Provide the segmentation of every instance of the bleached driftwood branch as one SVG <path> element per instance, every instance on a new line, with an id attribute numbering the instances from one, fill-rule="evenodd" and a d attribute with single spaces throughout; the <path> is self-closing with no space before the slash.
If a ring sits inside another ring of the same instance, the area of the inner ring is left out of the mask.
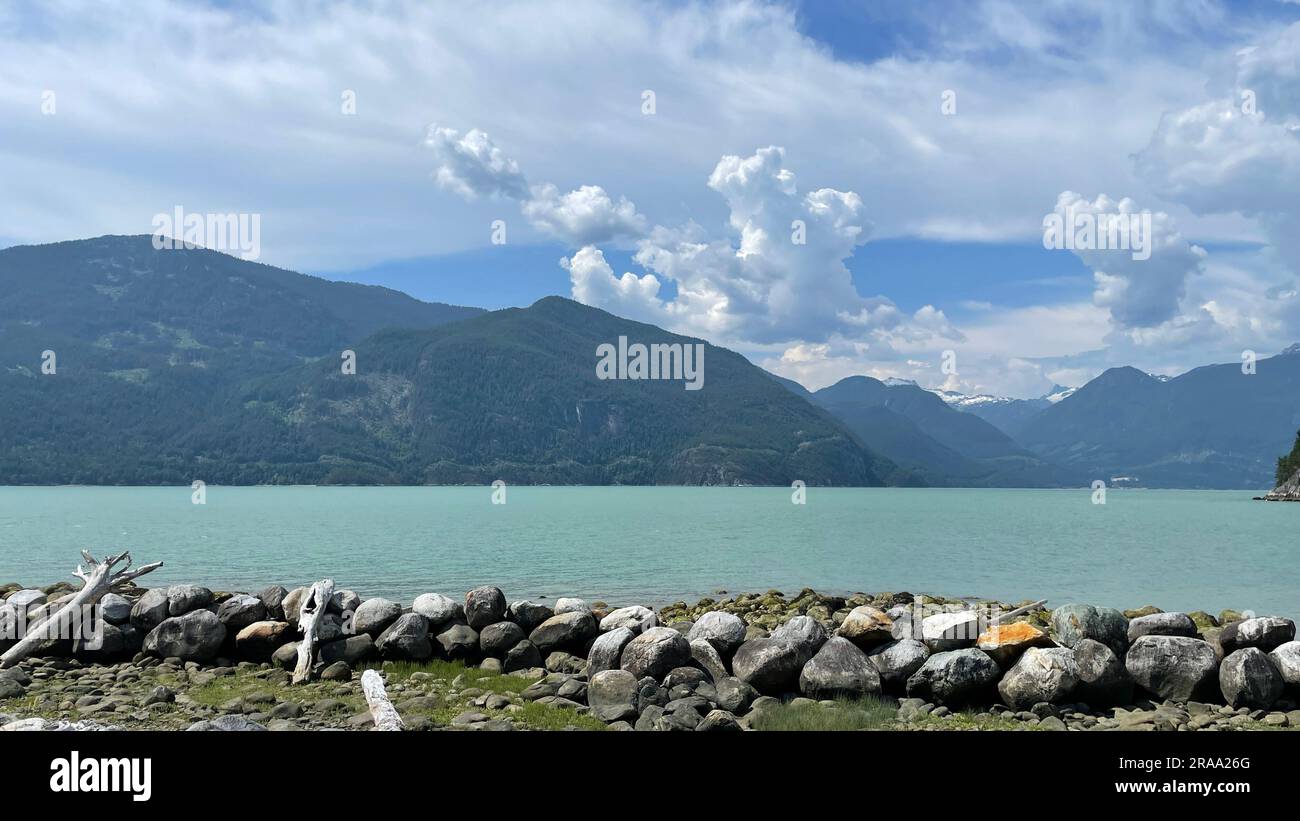
<path id="1" fill-rule="evenodd" d="M 381 675 L 375 669 L 368 669 L 362 673 L 361 683 L 374 723 L 374 730 L 381 731 L 398 731 L 404 729 L 404 724 L 399 714 L 387 695 Z"/>
<path id="2" fill-rule="evenodd" d="M 88 571 L 79 564 L 73 575 L 82 580 L 84 586 L 69 599 L 53 607 L 36 624 L 29 626 L 22 639 L 0 657 L 0 669 L 11 667 L 26 657 L 43 641 L 53 638 L 66 637 L 71 634 L 71 620 L 89 612 L 88 608 L 98 603 L 101 598 L 116 587 L 163 566 L 161 561 L 131 569 L 130 551 L 98 561 L 84 549 L 81 554 L 90 567 Z M 114 573 L 114 567 L 124 561 L 125 565 Z"/>
<path id="3" fill-rule="evenodd" d="M 334 583 L 332 579 L 324 579 L 313 584 L 307 596 L 303 601 L 298 619 L 299 627 L 303 634 L 303 639 L 298 645 L 296 665 L 292 680 L 295 684 L 309 680 L 311 675 L 319 628 L 319 622 L 324 616 L 333 595 Z"/>

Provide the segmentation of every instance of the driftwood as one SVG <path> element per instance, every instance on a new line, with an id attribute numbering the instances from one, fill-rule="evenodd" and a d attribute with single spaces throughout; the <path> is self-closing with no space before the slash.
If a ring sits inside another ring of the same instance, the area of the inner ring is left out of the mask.
<path id="1" fill-rule="evenodd" d="M 361 679 L 361 685 L 369 707 L 374 723 L 374 730 L 381 731 L 399 731 L 404 729 L 403 721 L 387 695 L 381 675 L 373 669 L 369 669 L 363 672 Z"/>
<path id="2" fill-rule="evenodd" d="M 325 579 L 313 584 L 307 596 L 302 603 L 298 621 L 303 637 L 297 648 L 297 662 L 292 680 L 295 684 L 309 680 L 311 676 L 319 626 L 319 621 L 325 614 L 333 595 L 334 583 L 332 579 Z"/>
<path id="3" fill-rule="evenodd" d="M 997 616 L 991 621 L 995 626 L 1004 623 L 1009 623 L 1011 619 L 1015 618 L 1037 609 L 1045 605 L 1048 600 L 1044 599 L 1032 603 L 1003 614 Z"/>
<path id="4" fill-rule="evenodd" d="M 21 661 L 47 639 L 69 635 L 72 620 L 88 613 L 88 609 L 99 602 L 102 597 L 117 586 L 154 570 L 163 565 L 161 561 L 144 565 L 132 570 L 130 551 L 98 561 L 85 551 L 81 554 L 90 567 L 88 572 L 79 564 L 73 575 L 82 580 L 84 586 L 69 599 L 51 608 L 47 614 L 35 624 L 28 627 L 22 639 L 0 657 L 0 668 L 9 668 Z M 114 567 L 123 561 L 125 565 L 114 573 Z"/>

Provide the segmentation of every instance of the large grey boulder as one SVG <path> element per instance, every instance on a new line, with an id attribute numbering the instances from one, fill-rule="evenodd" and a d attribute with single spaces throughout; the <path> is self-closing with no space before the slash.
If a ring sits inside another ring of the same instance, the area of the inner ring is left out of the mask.
<path id="1" fill-rule="evenodd" d="M 130 621 L 136 628 L 146 632 L 152 630 L 168 617 L 168 600 L 166 588 L 153 588 L 146 591 L 135 603 L 132 607 Z"/>
<path id="2" fill-rule="evenodd" d="M 1177 612 L 1161 612 L 1138 617 L 1131 620 L 1128 625 L 1127 638 L 1130 644 L 1143 635 L 1158 635 L 1181 636 L 1193 638 L 1198 637 L 1198 628 L 1188 614 Z"/>
<path id="3" fill-rule="evenodd" d="M 925 662 L 907 681 L 906 692 L 908 696 L 947 706 L 958 706 L 990 699 L 1001 673 L 997 663 L 989 656 L 975 647 L 933 654 Z"/>
<path id="4" fill-rule="evenodd" d="M 852 609 L 837 629 L 837 634 L 864 649 L 872 648 L 891 641 L 894 623 L 885 612 L 868 605 L 862 605 Z"/>
<path id="5" fill-rule="evenodd" d="M 720 611 L 710 611 L 699 617 L 687 634 L 688 641 L 704 640 L 708 642 L 725 658 L 729 658 L 744 641 L 746 628 L 745 622 L 733 614 Z"/>
<path id="6" fill-rule="evenodd" d="M 223 601 L 217 611 L 218 619 L 230 630 L 236 632 L 253 623 L 265 620 L 267 615 L 265 606 L 261 599 L 247 594 L 237 594 Z"/>
<path id="7" fill-rule="evenodd" d="M 1295 623 L 1289 619 L 1277 617 L 1258 617 L 1228 624 L 1223 629 L 1218 639 L 1226 654 L 1247 647 L 1255 647 L 1267 653 L 1287 642 L 1294 640 L 1296 632 Z"/>
<path id="8" fill-rule="evenodd" d="M 800 691 L 808 697 L 820 700 L 840 697 L 857 698 L 880 695 L 882 690 L 879 672 L 861 649 L 847 638 L 836 636 L 825 642 L 810 661 L 803 666 L 799 679 Z"/>
<path id="9" fill-rule="evenodd" d="M 464 618 L 463 606 L 458 602 L 440 593 L 425 593 L 416 597 L 412 605 L 412 611 L 426 618 L 432 629 L 436 629 L 448 622 Z"/>
<path id="10" fill-rule="evenodd" d="M 751 704 L 761 696 L 756 689 L 740 679 L 735 677 L 725 677 L 715 681 L 714 686 L 719 707 L 736 715 L 742 715 L 748 712 Z"/>
<path id="11" fill-rule="evenodd" d="M 499 588 L 488 586 L 480 586 L 469 591 L 466 595 L 464 608 L 466 620 L 470 627 L 478 630 L 489 625 L 503 620 L 505 616 L 507 605 L 504 594 Z"/>
<path id="12" fill-rule="evenodd" d="M 597 635 L 599 631 L 598 625 L 591 613 L 581 611 L 554 615 L 539 624 L 529 635 L 529 639 L 544 656 L 556 650 L 569 650 L 580 651 L 585 649 L 585 644 Z"/>
<path id="13" fill-rule="evenodd" d="M 452 660 L 467 660 L 477 658 L 480 652 L 480 634 L 469 626 L 462 624 L 445 624 L 434 637 L 443 657 Z"/>
<path id="14" fill-rule="evenodd" d="M 132 609 L 132 603 L 124 597 L 118 594 L 109 592 L 100 599 L 99 606 L 103 618 L 108 624 L 119 625 L 129 622 Z"/>
<path id="15" fill-rule="evenodd" d="M 285 593 L 281 601 L 281 607 L 284 619 L 289 623 L 294 631 L 298 632 L 301 607 L 311 590 L 304 586 L 295 588 Z"/>
<path id="16" fill-rule="evenodd" d="M 1269 653 L 1270 658 L 1281 675 L 1285 685 L 1292 688 L 1300 688 L 1300 641 L 1291 641 L 1279 646 Z"/>
<path id="17" fill-rule="evenodd" d="M 367 634 L 362 633 L 349 636 L 321 645 L 319 652 L 319 659 L 322 664 L 327 666 L 340 661 L 346 663 L 350 668 L 354 668 L 361 662 L 375 655 L 377 651 L 374 640 Z"/>
<path id="18" fill-rule="evenodd" d="M 812 658 L 828 638 L 825 628 L 816 620 L 807 616 L 795 616 L 772 632 L 769 638 L 789 644 L 794 648 L 804 664 Z"/>
<path id="19" fill-rule="evenodd" d="M 1091 639 L 1083 639 L 1073 648 L 1079 681 L 1075 691 L 1076 699 L 1093 707 L 1124 705 L 1131 703 L 1134 686 L 1134 682 L 1123 661 L 1106 645 Z"/>
<path id="20" fill-rule="evenodd" d="M 267 613 L 268 619 L 273 620 L 284 620 L 283 602 L 288 593 L 287 589 L 280 585 L 271 585 L 255 595 L 262 601 Z"/>
<path id="21" fill-rule="evenodd" d="M 47 603 L 48 599 L 47 595 L 38 589 L 19 589 L 6 598 L 4 602 L 18 611 L 29 612 L 38 607 Z"/>
<path id="22" fill-rule="evenodd" d="M 1070 699 L 1079 681 L 1079 673 L 1073 649 L 1059 647 L 1055 648 L 1029 648 L 998 682 L 998 691 L 1004 703 L 1016 711 L 1026 710 L 1039 702 L 1064 703 Z"/>
<path id="23" fill-rule="evenodd" d="M 213 592 L 209 589 L 201 586 L 190 584 L 171 585 L 167 590 L 169 616 L 180 616 L 195 610 L 206 607 L 213 602 Z"/>
<path id="24" fill-rule="evenodd" d="M 735 677 L 748 684 L 764 695 L 776 696 L 795 691 L 803 665 L 808 661 L 797 648 L 786 642 L 769 637 L 748 640 L 738 648 L 732 660 L 732 669 Z"/>
<path id="25" fill-rule="evenodd" d="M 402 615 L 402 607 L 397 603 L 382 597 L 375 597 L 364 601 L 358 606 L 352 618 L 352 629 L 354 633 L 365 633 L 377 638 Z M 425 622 L 427 634 L 427 619 Z"/>
<path id="26" fill-rule="evenodd" d="M 1232 652 L 1223 660 L 1219 668 L 1218 677 L 1221 693 L 1231 707 L 1246 707 L 1254 709 L 1269 709 L 1282 696 L 1285 685 L 1282 675 L 1268 655 L 1257 647 L 1247 647 Z"/>
<path id="27" fill-rule="evenodd" d="M 542 667 L 543 660 L 536 646 L 529 639 L 520 642 L 507 652 L 502 662 L 502 672 L 508 673 Z"/>
<path id="28" fill-rule="evenodd" d="M 574 597 L 562 597 L 557 599 L 554 609 L 555 614 L 559 614 L 573 612 L 583 612 L 592 613 L 591 607 L 582 599 Z"/>
<path id="29" fill-rule="evenodd" d="M 904 692 L 907 680 L 924 664 L 930 653 L 924 643 L 915 639 L 906 638 L 875 647 L 868 654 L 868 658 L 877 669 L 880 677 L 882 689 L 885 693 L 900 694 Z"/>
<path id="30" fill-rule="evenodd" d="M 225 639 L 228 631 L 215 614 L 207 610 L 194 610 L 181 616 L 166 619 L 148 633 L 143 641 L 143 648 L 146 652 L 163 657 L 177 657 L 187 661 L 205 661 L 214 657 Z"/>
<path id="31" fill-rule="evenodd" d="M 375 647 L 384 659 L 421 661 L 432 657 L 433 650 L 428 633 L 428 621 L 422 616 L 413 612 L 399 616 L 375 640 Z"/>
<path id="32" fill-rule="evenodd" d="M 620 667 L 640 679 L 649 676 L 660 682 L 674 668 L 688 665 L 692 658 L 689 642 L 679 631 L 665 627 L 654 627 L 637 636 L 625 646 L 620 659 Z"/>
<path id="33" fill-rule="evenodd" d="M 486 626 L 479 633 L 479 644 L 482 654 L 487 657 L 503 658 L 507 652 L 521 641 L 525 640 L 526 636 L 522 628 L 513 622 L 504 621 Z"/>
<path id="34" fill-rule="evenodd" d="M 587 671 L 589 676 L 593 676 L 602 671 L 618 669 L 621 662 L 623 650 L 636 634 L 630 627 L 620 627 L 601 634 L 593 643 L 587 658 Z"/>
<path id="35" fill-rule="evenodd" d="M 1138 685 L 1148 692 L 1160 698 L 1181 702 L 1206 699 L 1213 695 L 1218 663 L 1214 649 L 1205 641 L 1186 637 L 1147 635 L 1138 638 L 1128 650 L 1125 659 L 1126 668 Z"/>
<path id="36" fill-rule="evenodd" d="M 605 632 L 626 628 L 635 633 L 639 633 L 650 627 L 657 626 L 657 619 L 654 612 L 648 608 L 638 605 L 616 608 L 600 620 L 600 629 Z"/>
<path id="37" fill-rule="evenodd" d="M 521 600 L 511 604 L 508 609 L 508 615 L 509 619 L 519 624 L 526 633 L 530 633 L 538 626 L 554 615 L 553 609 L 547 605 L 535 603 L 527 600 Z"/>
<path id="38" fill-rule="evenodd" d="M 715 682 L 721 678 L 728 677 L 730 674 L 722 657 L 715 646 L 706 640 L 697 639 L 689 641 L 693 661 L 708 675 L 709 680 Z"/>
<path id="39" fill-rule="evenodd" d="M 634 721 L 637 716 L 638 679 L 633 673 L 623 670 L 603 670 L 591 675 L 587 689 L 587 699 L 591 715 L 605 722 L 611 722 L 630 719 Z"/>
<path id="40" fill-rule="evenodd" d="M 940 613 L 924 618 L 921 623 L 921 639 L 931 651 L 935 653 L 973 647 L 979 636 L 979 615 L 975 610 L 948 613 Z"/>
<path id="41" fill-rule="evenodd" d="M 1128 621 L 1121 612 L 1115 609 L 1082 604 L 1066 604 L 1052 612 L 1052 624 L 1058 642 L 1063 646 L 1073 648 L 1084 639 L 1092 639 L 1107 645 L 1118 656 L 1124 656 L 1128 646 Z"/>
<path id="42" fill-rule="evenodd" d="M 332 612 L 340 615 L 347 612 L 356 610 L 363 601 L 359 594 L 352 590 L 346 589 L 342 589 L 334 591 L 327 607 L 327 612 Z"/>

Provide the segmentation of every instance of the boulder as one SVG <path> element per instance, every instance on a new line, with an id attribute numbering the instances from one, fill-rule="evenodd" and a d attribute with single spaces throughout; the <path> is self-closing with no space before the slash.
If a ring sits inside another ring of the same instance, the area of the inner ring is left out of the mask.
<path id="1" fill-rule="evenodd" d="M 1058 642 L 1063 646 L 1074 648 L 1082 639 L 1089 638 L 1107 645 L 1118 656 L 1124 656 L 1128 646 L 1128 622 L 1121 612 L 1113 608 L 1096 607 L 1082 604 L 1066 604 L 1052 612 L 1052 624 Z"/>
<path id="2" fill-rule="evenodd" d="M 1148 692 L 1162 699 L 1184 702 L 1194 699 L 1204 700 L 1213 694 L 1218 662 L 1214 649 L 1206 642 L 1199 639 L 1177 636 L 1146 635 L 1139 637 L 1129 649 L 1125 658 L 1126 668 L 1137 684 Z"/>
<path id="3" fill-rule="evenodd" d="M 502 662 L 502 672 L 509 673 L 542 667 L 543 660 L 537 647 L 530 641 L 525 640 L 520 642 L 507 652 Z"/>
<path id="4" fill-rule="evenodd" d="M 310 592 L 309 587 L 298 587 L 286 593 L 281 602 L 281 606 L 285 621 L 289 622 L 295 632 L 299 630 L 299 620 L 302 603 Z"/>
<path id="5" fill-rule="evenodd" d="M 739 617 L 733 614 L 720 611 L 711 611 L 702 615 L 692 626 L 687 634 L 688 641 L 707 641 L 725 658 L 729 658 L 745 640 L 746 625 Z"/>
<path id="6" fill-rule="evenodd" d="M 548 606 L 531 602 L 527 600 L 513 602 L 509 607 L 508 615 L 510 619 L 520 625 L 526 633 L 530 633 L 538 626 L 554 615 L 553 609 Z"/>
<path id="7" fill-rule="evenodd" d="M 921 625 L 921 639 L 932 653 L 974 647 L 979 635 L 979 614 L 973 609 L 959 612 L 934 614 L 923 619 Z"/>
<path id="8" fill-rule="evenodd" d="M 522 628 L 513 622 L 504 621 L 489 625 L 479 632 L 479 645 L 482 655 L 486 657 L 503 658 L 507 652 L 521 641 L 525 640 L 526 636 Z"/>
<path id="9" fill-rule="evenodd" d="M 143 642 L 144 651 L 164 658 L 175 657 L 188 661 L 205 661 L 214 657 L 225 639 L 227 630 L 214 613 L 203 609 L 191 611 L 181 616 L 166 619 L 148 633 Z"/>
<path id="10" fill-rule="evenodd" d="M 820 700 L 840 697 L 855 698 L 880 695 L 882 690 L 879 672 L 861 648 L 847 638 L 836 636 L 825 642 L 810 661 L 803 666 L 799 680 L 800 691 L 809 697 Z"/>
<path id="11" fill-rule="evenodd" d="M 361 597 L 355 591 L 345 589 L 335 591 L 332 595 L 327 611 L 340 614 L 356 610 L 362 602 Z"/>
<path id="12" fill-rule="evenodd" d="M 894 624 L 886 613 L 868 605 L 862 605 L 851 610 L 837 630 L 837 634 L 865 650 L 891 641 Z"/>
<path id="13" fill-rule="evenodd" d="M 657 619 L 653 611 L 643 606 L 635 605 L 613 610 L 600 620 L 600 629 L 605 632 L 626 628 L 635 633 L 640 633 L 646 629 L 657 625 Z"/>
<path id="14" fill-rule="evenodd" d="M 743 728 L 734 714 L 721 709 L 712 709 L 704 717 L 695 727 L 695 732 L 743 732 Z"/>
<path id="15" fill-rule="evenodd" d="M 1267 654 L 1257 647 L 1248 647 L 1232 651 L 1219 666 L 1218 678 L 1222 695 L 1230 706 L 1268 710 L 1282 696 L 1285 684 L 1282 675 Z"/>
<path id="16" fill-rule="evenodd" d="M 1287 687 L 1300 689 L 1300 641 L 1291 641 L 1279 646 L 1268 654 L 1277 669 Z"/>
<path id="17" fill-rule="evenodd" d="M 620 659 L 620 668 L 639 678 L 647 676 L 661 681 L 673 668 L 688 664 L 692 657 L 689 642 L 679 631 L 665 627 L 653 627 L 632 639 L 625 647 Z"/>
<path id="18" fill-rule="evenodd" d="M 292 638 L 289 623 L 281 621 L 262 620 L 248 625 L 237 632 L 235 639 L 236 650 L 240 657 L 252 661 L 266 661 L 271 660 L 276 650 Z"/>
<path id="19" fill-rule="evenodd" d="M 237 632 L 254 623 L 266 620 L 266 608 L 260 598 L 245 594 L 236 594 L 222 602 L 217 611 L 218 619 L 231 631 Z"/>
<path id="20" fill-rule="evenodd" d="M 432 657 L 433 650 L 428 633 L 428 622 L 423 616 L 413 613 L 398 616 L 375 640 L 375 647 L 383 658 L 389 660 L 405 660 L 420 661 Z M 363 607 L 373 599 L 362 603 Z M 477 635 L 474 643 L 477 645 Z"/>
<path id="21" fill-rule="evenodd" d="M 638 679 L 633 673 L 623 670 L 603 670 L 594 674 L 590 678 L 587 690 L 587 701 L 590 708 L 590 714 L 607 723 L 622 720 L 636 720 L 637 714 Z"/>
<path id="22" fill-rule="evenodd" d="M 592 613 L 591 607 L 582 599 L 570 597 L 560 597 L 556 602 L 554 613 L 559 614 L 573 612 L 581 612 Z"/>
<path id="23" fill-rule="evenodd" d="M 586 612 L 571 612 L 552 616 L 537 626 L 529 635 L 529 639 L 544 656 L 557 649 L 572 650 L 585 650 L 585 644 L 598 634 L 599 628 L 593 616 Z"/>
<path id="24" fill-rule="evenodd" d="M 1016 663 L 1026 650 L 1033 648 L 1046 648 L 1056 646 L 1045 631 L 1027 622 L 1022 621 L 999 625 L 992 625 L 977 637 L 976 647 L 989 655 L 1004 669 L 1008 669 Z"/>
<path id="25" fill-rule="evenodd" d="M 425 593 L 416 597 L 412 605 L 412 611 L 426 618 L 431 629 L 435 629 L 448 622 L 463 619 L 464 615 L 464 608 L 460 603 L 449 597 L 439 593 Z"/>
<path id="26" fill-rule="evenodd" d="M 366 633 L 377 639 L 384 631 L 397 621 L 402 614 L 402 607 L 397 603 L 381 597 L 364 600 L 356 610 L 352 618 L 352 628 L 354 633 Z M 424 623 L 426 634 L 428 623 L 425 619 Z"/>
<path id="27" fill-rule="evenodd" d="M 1255 647 L 1267 653 L 1285 643 L 1295 639 L 1295 623 L 1289 619 L 1277 617 L 1258 617 L 1232 623 L 1225 626 L 1220 635 L 1219 640 L 1225 652 L 1229 654 L 1237 650 L 1248 647 Z"/>
<path id="28" fill-rule="evenodd" d="M 21 589 L 14 592 L 5 599 L 5 603 L 17 610 L 29 613 L 34 609 L 47 603 L 48 599 L 47 595 L 38 589 Z"/>
<path id="29" fill-rule="evenodd" d="M 213 602 L 213 594 L 211 590 L 201 586 L 189 584 L 179 584 L 167 587 L 168 611 L 169 616 L 180 616 L 201 608 L 205 608 Z"/>
<path id="30" fill-rule="evenodd" d="M 480 635 L 471 627 L 461 624 L 444 625 L 436 635 L 435 639 L 443 657 L 452 660 L 465 660 L 477 658 L 480 652 Z M 423 615 L 417 618 L 424 619 Z"/>
<path id="31" fill-rule="evenodd" d="M 751 704 L 761 695 L 751 686 L 737 677 L 724 677 L 715 681 L 714 685 L 717 698 L 717 703 L 720 708 L 737 715 L 742 715 L 748 712 Z"/>
<path id="32" fill-rule="evenodd" d="M 770 637 L 754 639 L 744 642 L 737 650 L 732 660 L 733 675 L 748 684 L 762 694 L 776 696 L 795 691 L 802 667 L 811 657 L 805 657 L 798 649 L 787 642 Z"/>
<path id="33" fill-rule="evenodd" d="M 288 592 L 282 585 L 272 585 L 256 594 L 266 609 L 268 618 L 272 620 L 284 620 L 283 602 Z"/>
<path id="34" fill-rule="evenodd" d="M 1143 635 L 1156 635 L 1179 636 L 1198 638 L 1198 627 L 1187 614 L 1179 612 L 1158 612 L 1136 617 L 1129 621 L 1127 639 L 1130 644 Z"/>
<path id="35" fill-rule="evenodd" d="M 353 635 L 322 645 L 319 650 L 319 659 L 322 664 L 329 665 L 339 662 L 343 662 L 350 668 L 355 668 L 359 663 L 376 655 L 377 651 L 374 640 L 367 634 L 362 633 Z"/>
<path id="36" fill-rule="evenodd" d="M 600 635 L 593 643 L 587 658 L 587 670 L 590 677 L 601 671 L 618 669 L 620 664 L 623 651 L 626 646 L 636 635 L 633 629 L 626 627 L 620 627 Z"/>
<path id="37" fill-rule="evenodd" d="M 481 586 L 471 590 L 466 594 L 464 608 L 466 620 L 470 627 L 478 630 L 489 625 L 504 620 L 507 605 L 503 591 L 498 588 L 490 586 Z"/>
<path id="38" fill-rule="evenodd" d="M 300 642 L 293 641 L 282 645 L 273 651 L 271 658 L 271 663 L 280 668 L 286 670 L 294 670 L 297 660 L 297 650 Z"/>
<path id="39" fill-rule="evenodd" d="M 1017 711 L 1027 710 L 1041 701 L 1056 704 L 1064 703 L 1070 699 L 1078 683 L 1079 673 L 1073 649 L 1057 647 L 1053 648 L 1029 648 L 1006 673 L 998 684 L 998 691 L 1004 704 Z"/>
<path id="40" fill-rule="evenodd" d="M 907 680 L 922 666 L 930 654 L 928 648 L 919 640 L 907 638 L 875 647 L 868 654 L 868 658 L 877 669 L 880 677 L 882 690 L 887 693 L 900 694 L 904 692 Z"/>
<path id="41" fill-rule="evenodd" d="M 1106 645 L 1091 639 L 1081 639 L 1073 649 L 1079 680 L 1075 690 L 1076 699 L 1091 706 L 1104 707 L 1131 703 L 1135 682 L 1121 659 Z"/>
<path id="42" fill-rule="evenodd" d="M 996 661 L 976 647 L 936 653 L 930 656 L 918 670 L 907 680 L 906 693 L 911 698 L 921 698 L 929 702 L 947 706 L 958 706 L 990 700 L 1001 673 Z"/>
<path id="43" fill-rule="evenodd" d="M 168 617 L 168 606 L 167 588 L 153 588 L 146 591 L 132 606 L 130 622 L 138 629 L 146 632 L 152 630 Z"/>
<path id="44" fill-rule="evenodd" d="M 556 651 L 551 653 L 546 657 L 544 665 L 547 671 L 553 673 L 561 673 L 573 676 L 584 675 L 587 671 L 587 663 L 585 659 L 563 651 Z"/>
<path id="45" fill-rule="evenodd" d="M 111 592 L 105 594 L 99 601 L 100 611 L 104 620 L 109 624 L 120 625 L 129 622 L 133 604 L 123 596 Z"/>
<path id="46" fill-rule="evenodd" d="M 726 665 L 716 647 L 708 641 L 700 639 L 689 640 L 693 660 L 708 676 L 709 680 L 715 682 L 719 679 L 730 675 Z"/>
<path id="47" fill-rule="evenodd" d="M 770 639 L 789 644 L 795 649 L 800 660 L 800 667 L 814 656 L 827 639 L 826 631 L 819 622 L 809 616 L 795 616 L 771 633 Z"/>

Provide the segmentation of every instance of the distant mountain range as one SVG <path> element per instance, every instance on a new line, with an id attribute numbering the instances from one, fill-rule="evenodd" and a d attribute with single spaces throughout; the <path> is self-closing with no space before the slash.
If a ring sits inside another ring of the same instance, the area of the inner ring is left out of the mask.
<path id="1" fill-rule="evenodd" d="M 494 311 L 423 302 L 391 289 L 327 281 L 201 249 L 155 250 L 147 237 L 113 237 L 0 250 L 0 484 L 103 484 L 404 483 L 754 484 L 1079 487 L 1096 478 L 1152 487 L 1267 488 L 1300 423 L 1300 346 L 1258 363 L 1257 374 L 1242 374 L 1239 364 L 1205 366 L 1170 380 L 1129 368 L 1113 368 L 1079 389 L 1061 388 L 1028 400 L 927 390 L 912 383 L 855 376 L 815 392 L 762 370 L 733 352 L 553 296 L 524 309 Z M 596 349 L 621 337 L 644 344 L 704 345 L 704 390 L 687 391 L 681 381 L 598 379 Z M 356 374 L 343 373 L 341 355 L 355 352 Z"/>

